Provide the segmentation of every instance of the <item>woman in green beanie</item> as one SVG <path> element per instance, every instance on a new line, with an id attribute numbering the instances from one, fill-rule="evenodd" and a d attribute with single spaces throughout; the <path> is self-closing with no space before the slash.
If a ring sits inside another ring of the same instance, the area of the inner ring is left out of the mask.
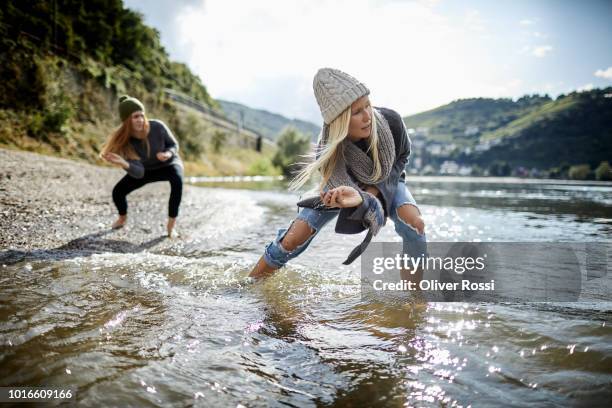
<path id="1" fill-rule="evenodd" d="M 167 234 L 171 237 L 177 218 L 182 195 L 183 177 L 183 164 L 178 153 L 179 147 L 177 142 L 169 128 L 161 120 L 147 119 L 144 106 L 138 99 L 124 95 L 119 98 L 119 113 L 122 123 L 120 127 L 112 133 L 109 139 L 102 149 L 100 157 L 108 162 L 124 169 L 127 173 L 115 186 L 112 193 L 113 200 L 120 216 L 112 225 L 113 230 L 124 226 L 127 220 L 127 203 L 126 196 L 131 192 L 151 182 L 164 181 L 170 182 L 171 190 L 168 208 Z"/>

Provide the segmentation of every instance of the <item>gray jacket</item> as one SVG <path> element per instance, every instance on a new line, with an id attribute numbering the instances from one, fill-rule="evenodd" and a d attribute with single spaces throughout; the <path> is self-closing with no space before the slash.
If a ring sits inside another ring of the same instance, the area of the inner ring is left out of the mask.
<path id="1" fill-rule="evenodd" d="M 141 159 L 139 160 L 127 160 L 129 167 L 126 171 L 131 176 L 135 178 L 143 178 L 146 170 L 152 170 L 176 164 L 183 166 L 181 159 L 178 153 L 179 146 L 174 136 L 168 127 L 161 120 L 149 119 L 150 130 L 147 136 L 150 147 L 150 151 L 148 157 L 146 146 L 144 141 L 133 137 L 130 138 L 130 143 Z M 156 158 L 157 153 L 168 151 L 172 153 L 172 158 L 162 162 Z"/>

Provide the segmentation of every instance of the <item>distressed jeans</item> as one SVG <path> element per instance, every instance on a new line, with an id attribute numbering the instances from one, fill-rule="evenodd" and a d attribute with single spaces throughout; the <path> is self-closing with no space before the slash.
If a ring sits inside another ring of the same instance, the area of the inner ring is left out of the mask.
<path id="1" fill-rule="evenodd" d="M 283 228 L 279 229 L 274 240 L 265 247 L 264 258 L 265 262 L 272 267 L 279 268 L 283 266 L 290 260 L 300 255 L 308 246 L 321 229 L 330 221 L 336 217 L 341 209 L 320 211 L 309 208 L 303 208 L 297 215 L 296 220 L 304 220 L 314 232 L 310 236 L 306 241 L 294 249 L 289 251 L 282 247 L 281 242 L 289 228 Z M 419 234 L 415 228 L 408 224 L 399 217 L 397 212 L 398 208 L 406 204 L 413 204 L 421 215 L 421 212 L 414 198 L 408 189 L 405 183 L 400 182 L 392 202 L 390 218 L 393 220 L 397 234 L 402 238 L 403 244 L 403 252 L 412 257 L 419 257 L 424 254 L 427 255 L 427 248 L 426 233 Z"/>

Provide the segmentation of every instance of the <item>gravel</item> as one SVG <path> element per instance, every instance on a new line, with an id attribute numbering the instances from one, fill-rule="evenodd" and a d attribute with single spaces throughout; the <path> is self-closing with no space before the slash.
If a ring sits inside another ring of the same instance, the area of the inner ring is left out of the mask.
<path id="1" fill-rule="evenodd" d="M 201 217 L 190 217 L 199 211 L 194 203 L 205 204 L 207 198 L 202 189 L 187 185 L 183 188 L 183 202 L 176 229 L 179 238 L 166 239 L 167 204 L 170 190 L 169 183 L 152 183 L 128 195 L 128 224 L 120 230 L 111 230 L 110 226 L 117 216 L 111 195 L 112 188 L 125 173 L 122 169 L 105 167 L 27 152 L 0 149 L 0 263 L 18 262 L 26 257 L 48 256 L 74 256 L 76 251 L 84 254 L 100 252 L 130 252 L 155 249 L 161 251 L 165 248 L 180 244 L 181 236 L 190 230 L 189 219 L 196 221 Z"/>

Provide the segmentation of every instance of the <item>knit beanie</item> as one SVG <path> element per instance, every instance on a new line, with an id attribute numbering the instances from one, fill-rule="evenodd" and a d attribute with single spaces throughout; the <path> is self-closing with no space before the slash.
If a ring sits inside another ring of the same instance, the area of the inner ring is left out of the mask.
<path id="1" fill-rule="evenodd" d="M 133 113 L 137 111 L 145 111 L 144 105 L 137 99 L 133 97 L 126 95 L 122 95 L 119 99 L 119 114 L 122 122 L 126 120 Z"/>
<path id="2" fill-rule="evenodd" d="M 345 72 L 331 68 L 320 68 L 314 78 L 313 87 L 316 99 L 321 111 L 325 124 L 329 124 L 356 100 L 370 93 L 369 89 L 365 85 Z"/>

